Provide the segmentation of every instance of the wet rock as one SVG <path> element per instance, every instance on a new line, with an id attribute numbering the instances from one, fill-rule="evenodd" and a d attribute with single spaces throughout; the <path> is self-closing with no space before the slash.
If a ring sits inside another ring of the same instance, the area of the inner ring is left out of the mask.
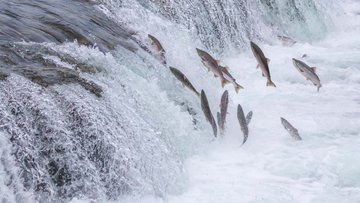
<path id="1" fill-rule="evenodd" d="M 49 83 L 40 76 L 33 76 L 32 78 L 31 76 L 31 81 L 35 83 L 44 87 L 48 87 L 49 85 Z"/>
<path id="2" fill-rule="evenodd" d="M 98 85 L 95 83 L 91 81 L 88 81 L 82 78 L 79 78 L 78 80 L 79 84 L 83 86 L 84 88 L 92 93 L 98 97 L 101 97 L 103 92 L 102 88 Z"/>
<path id="3" fill-rule="evenodd" d="M 6 79 L 9 75 L 0 71 L 0 81 L 6 80 Z"/>

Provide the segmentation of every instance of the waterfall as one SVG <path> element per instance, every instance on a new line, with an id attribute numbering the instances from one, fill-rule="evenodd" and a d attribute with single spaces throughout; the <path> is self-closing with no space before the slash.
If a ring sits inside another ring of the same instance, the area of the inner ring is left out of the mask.
<path id="1" fill-rule="evenodd" d="M 230 56 L 247 50 L 250 40 L 273 45 L 277 35 L 290 36 L 299 42 L 312 43 L 324 38 L 333 27 L 330 11 L 335 2 L 306 0 L 227 0 L 103 0 L 99 1 L 35 0 L 24 1 L 18 0 L 7 1 L 1 0 L 0 15 L 0 115 L 0 201 L 5 202 L 68 202 L 77 198 L 92 201 L 116 201 L 128 195 L 152 195 L 163 199 L 169 194 L 181 194 L 188 183 L 184 165 L 189 157 L 207 150 L 209 143 L 214 142 L 212 131 L 203 115 L 199 100 L 194 94 L 183 87 L 165 66 L 149 53 L 150 42 L 147 35 L 152 34 L 160 40 L 166 51 L 167 63 L 182 70 L 199 90 L 203 89 L 207 92 L 209 103 L 217 108 L 218 102 L 217 95 L 223 90 L 213 88 L 220 82 L 209 78 L 196 53 L 195 48 L 204 48 L 217 57 Z"/>

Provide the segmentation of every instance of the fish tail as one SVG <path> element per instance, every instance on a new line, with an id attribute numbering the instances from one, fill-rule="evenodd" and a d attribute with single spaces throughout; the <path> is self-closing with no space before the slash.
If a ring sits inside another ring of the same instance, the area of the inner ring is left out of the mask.
<path id="1" fill-rule="evenodd" d="M 240 89 L 244 89 L 241 85 L 237 84 L 236 86 L 235 84 L 235 90 L 237 94 Z"/>
<path id="2" fill-rule="evenodd" d="M 244 145 L 247 140 L 247 136 L 244 135 L 243 141 L 242 145 Z"/>
<path id="3" fill-rule="evenodd" d="M 217 135 L 217 126 L 214 120 L 213 121 L 211 124 L 213 129 L 213 133 L 216 139 Z"/>
<path id="4" fill-rule="evenodd" d="M 266 86 L 271 86 L 276 87 L 276 85 L 270 80 L 268 80 Z"/>

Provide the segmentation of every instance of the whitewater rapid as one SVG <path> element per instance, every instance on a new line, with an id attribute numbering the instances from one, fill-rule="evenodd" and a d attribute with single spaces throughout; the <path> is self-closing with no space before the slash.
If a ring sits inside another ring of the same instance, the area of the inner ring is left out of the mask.
<path id="1" fill-rule="evenodd" d="M 272 45 L 260 44 L 266 56 L 270 59 L 270 71 L 277 88 L 265 87 L 266 81 L 261 75 L 250 49 L 221 59 L 221 64 L 229 66 L 232 74 L 245 89 L 236 94 L 231 85 L 225 87 L 230 93 L 229 113 L 227 119 L 225 137 L 214 140 L 203 152 L 188 158 L 185 164 L 187 184 L 183 193 L 162 198 L 146 197 L 126 199 L 130 202 L 170 202 L 174 203 L 189 202 L 230 202 L 341 202 L 354 203 L 360 201 L 360 148 L 360 95 L 360 28 L 360 2 L 349 1 L 343 8 L 347 14 L 336 19 L 341 25 L 337 24 L 336 29 L 329 33 L 325 39 L 312 43 L 298 43 L 291 47 L 282 47 L 279 42 L 274 41 Z M 197 86 L 202 86 L 210 95 L 210 104 L 213 112 L 218 111 L 222 89 L 218 88 L 218 81 L 203 70 L 198 74 L 190 72 L 195 68 L 189 64 L 184 69 Z M 318 93 L 313 84 L 302 77 L 292 64 L 291 58 L 296 58 L 316 67 L 323 86 Z M 241 147 L 243 137 L 236 116 L 236 106 L 240 103 L 246 113 L 251 110 L 255 113 L 249 127 L 249 140 Z M 280 123 L 280 116 L 288 119 L 298 130 L 303 139 L 299 142 L 292 139 Z M 204 86 L 197 82 L 200 76 L 202 80 L 211 80 L 213 84 Z M 301 58 L 306 53 L 306 58 Z"/>
<path id="2" fill-rule="evenodd" d="M 360 194 L 359 136 L 360 124 L 360 67 L 360 2 L 356 0 L 333 1 L 325 0 L 227 0 L 184 0 L 180 1 L 116 0 L 86 1 L 44 0 L 1 0 L 0 17 L 0 92 L 0 202 L 171 202 L 358 202 Z M 181 85 L 168 68 L 151 55 L 147 49 L 150 45 L 148 34 L 155 36 L 166 50 L 167 63 L 183 72 L 198 91 L 205 90 L 214 117 L 219 109 L 220 98 L 226 88 L 229 92 L 229 105 L 225 137 L 214 138 L 211 127 L 204 117 L 198 97 Z M 196 48 L 206 50 L 224 66 L 228 66 L 230 72 L 245 89 L 236 94 L 231 83 L 222 89 L 219 80 L 206 70 L 196 52 Z M 266 79 L 262 77 L 249 46 L 250 40 L 256 42 L 270 60 L 270 72 L 276 88 L 266 86 Z M 312 66 L 316 66 L 322 85 L 319 93 L 311 82 L 304 79 L 292 64 L 292 58 L 300 59 Z M 235 112 L 239 103 L 246 113 L 253 110 L 253 117 L 249 127 L 249 139 L 242 145 L 243 138 Z M 280 117 L 284 117 L 297 128 L 303 141 L 294 141 L 281 125 Z M 287 35 L 298 41 L 293 47 L 283 47 L 276 35 Z"/>

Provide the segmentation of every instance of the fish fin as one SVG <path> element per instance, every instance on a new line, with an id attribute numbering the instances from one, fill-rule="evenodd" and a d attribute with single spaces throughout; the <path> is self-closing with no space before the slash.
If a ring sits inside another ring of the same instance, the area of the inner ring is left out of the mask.
<path id="1" fill-rule="evenodd" d="M 219 65 L 221 61 L 220 60 L 216 60 L 217 65 Z"/>
<path id="2" fill-rule="evenodd" d="M 322 86 L 320 83 L 317 87 L 317 92 L 319 92 L 319 90 Z"/>
<path id="3" fill-rule="evenodd" d="M 258 64 L 257 63 L 256 69 L 258 69 L 260 65 Z"/>
<path id="4" fill-rule="evenodd" d="M 167 66 L 167 64 L 166 60 L 163 60 L 162 63 L 164 66 Z"/>
<path id="5" fill-rule="evenodd" d="M 267 57 L 266 59 L 269 64 L 270 60 L 269 57 L 268 59 Z"/>
<path id="6" fill-rule="evenodd" d="M 314 74 L 315 72 L 316 74 L 316 67 L 312 67 L 310 68 Z"/>
<path id="7" fill-rule="evenodd" d="M 230 68 L 228 66 L 224 66 L 224 69 L 227 71 L 229 71 Z"/>
<path id="8" fill-rule="evenodd" d="M 266 86 L 271 86 L 276 87 L 276 85 L 270 80 L 268 80 Z"/>
<path id="9" fill-rule="evenodd" d="M 224 78 L 221 82 L 222 89 L 223 88 L 224 88 L 225 85 L 229 83 L 229 81 Z"/>
<path id="10" fill-rule="evenodd" d="M 245 145 L 243 144 L 247 141 L 247 137 L 244 136 L 243 142 L 242 145 Z"/>
<path id="11" fill-rule="evenodd" d="M 239 93 L 237 92 L 241 89 L 244 89 L 241 85 L 237 84 L 235 87 L 236 94 L 237 93 Z"/>
<path id="12" fill-rule="evenodd" d="M 201 95 L 200 93 L 196 91 L 197 92 L 195 92 L 198 97 L 199 97 L 200 99 Z"/>
<path id="13" fill-rule="evenodd" d="M 218 76 L 214 74 L 214 77 L 217 78 Z"/>
<path id="14" fill-rule="evenodd" d="M 239 86 L 235 86 L 235 91 L 237 94 L 240 88 Z"/>

